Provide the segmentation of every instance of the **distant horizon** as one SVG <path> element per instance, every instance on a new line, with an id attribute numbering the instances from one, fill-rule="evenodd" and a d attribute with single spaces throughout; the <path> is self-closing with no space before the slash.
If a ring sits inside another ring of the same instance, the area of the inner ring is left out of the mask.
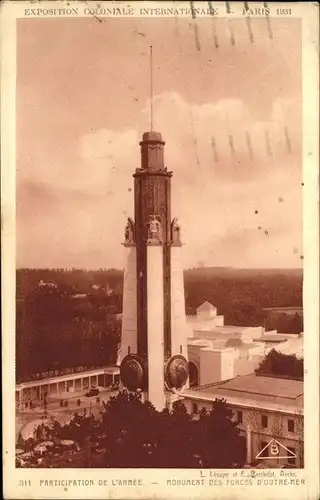
<path id="1" fill-rule="evenodd" d="M 297 270 L 303 271 L 303 267 L 269 267 L 246 267 L 224 266 L 215 266 L 206 265 L 202 266 L 195 266 L 187 267 L 183 269 L 185 271 L 197 269 L 228 269 L 237 270 L 260 271 L 275 271 L 279 270 L 284 271 L 299 271 Z M 124 271 L 124 268 L 115 267 L 101 268 L 95 268 L 65 267 L 16 267 L 16 271 L 23 270 L 49 270 L 56 271 L 54 270 L 71 271 L 108 271 L 112 270 L 119 271 Z"/>

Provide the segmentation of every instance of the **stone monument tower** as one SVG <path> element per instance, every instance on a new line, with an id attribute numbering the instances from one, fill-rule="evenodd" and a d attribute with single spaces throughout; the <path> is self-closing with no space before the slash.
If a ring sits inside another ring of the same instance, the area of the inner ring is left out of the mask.
<path id="1" fill-rule="evenodd" d="M 144 391 L 145 397 L 160 411 L 166 406 L 166 393 L 179 391 L 186 385 L 188 377 L 185 310 L 183 276 L 180 254 L 181 250 L 181 233 L 180 226 L 176 218 L 171 219 L 171 182 L 172 172 L 168 171 L 164 164 L 164 142 L 160 133 L 152 131 L 144 133 L 140 143 L 141 151 L 141 167 L 134 172 L 134 196 L 135 210 L 134 219 L 128 219 L 125 231 L 126 263 L 124 281 L 121 352 L 120 356 L 121 362 L 120 373 L 123 386 L 132 391 Z"/>

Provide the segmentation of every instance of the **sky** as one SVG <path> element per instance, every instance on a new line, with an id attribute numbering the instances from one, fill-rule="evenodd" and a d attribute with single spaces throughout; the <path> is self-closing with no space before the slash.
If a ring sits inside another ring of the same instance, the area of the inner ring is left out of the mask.
<path id="1" fill-rule="evenodd" d="M 124 266 L 124 250 L 122 245 L 127 217 L 133 216 L 133 172 L 140 164 L 139 140 L 144 132 L 149 130 L 149 44 L 153 45 L 154 89 L 154 127 L 165 139 L 165 164 L 174 174 L 172 181 L 172 215 L 180 220 L 184 245 L 181 258 L 184 267 L 207 266 L 228 266 L 244 268 L 289 268 L 302 267 L 301 65 L 301 28 L 299 19 L 271 19 L 273 39 L 269 38 L 265 19 L 251 19 L 254 41 L 250 42 L 245 20 L 169 18 L 109 18 L 102 21 L 88 18 L 60 19 L 20 19 L 17 23 L 17 74 L 16 97 L 17 121 L 17 267 L 107 268 Z M 234 32 L 235 45 L 230 42 L 230 28 Z M 198 44 L 195 36 L 195 22 L 198 30 Z M 214 33 L 220 46 L 215 48 Z"/>

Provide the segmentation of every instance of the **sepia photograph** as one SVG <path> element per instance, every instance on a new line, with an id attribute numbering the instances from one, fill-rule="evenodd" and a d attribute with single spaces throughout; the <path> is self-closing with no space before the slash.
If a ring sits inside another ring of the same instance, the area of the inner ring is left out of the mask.
<path id="1" fill-rule="evenodd" d="M 42 486 L 50 499 L 49 487 L 68 487 L 96 485 L 69 481 L 91 481 L 68 470 L 52 476 L 45 470 L 34 484 L 23 469 L 100 469 L 99 486 L 128 487 L 128 498 L 145 498 L 133 490 L 144 485 L 139 470 L 181 470 L 181 475 L 166 475 L 165 487 L 233 486 L 232 498 L 239 498 L 236 487 L 263 486 L 306 486 L 298 471 L 307 467 L 305 439 L 306 374 L 314 373 L 305 360 L 305 337 L 315 336 L 306 317 L 306 291 L 312 292 L 304 269 L 311 254 L 305 244 L 309 226 L 306 217 L 305 139 L 303 25 L 302 15 L 293 15 L 293 5 L 239 2 L 143 2 L 136 5 L 116 2 L 25 3 L 15 21 L 15 102 L 14 191 L 15 219 L 13 345 L 15 399 L 13 464 L 21 487 Z M 100 470 L 115 470 L 104 478 Z M 217 488 L 209 494 L 220 498 Z"/>
<path id="2" fill-rule="evenodd" d="M 303 318 L 302 295 L 303 263 L 302 234 L 301 99 L 301 20 L 273 20 L 269 31 L 265 19 L 254 19 L 249 33 L 244 21 L 217 20 L 213 39 L 211 19 L 202 19 L 198 38 L 187 19 L 108 19 L 101 22 L 95 19 L 17 20 L 17 160 L 16 461 L 17 467 L 180 467 L 184 468 L 303 467 Z M 254 44 L 249 36 L 259 36 Z"/>
<path id="3" fill-rule="evenodd" d="M 17 22 L 17 160 L 16 461 L 17 467 L 265 467 L 303 467 L 303 352 L 302 261 L 301 70 L 301 20 L 273 20 L 270 39 L 265 19 L 253 19 L 252 28 L 260 37 L 252 45 L 246 25 L 241 19 L 228 26 L 224 18 L 217 20 L 212 41 L 212 19 L 201 19 L 201 39 L 196 37 L 188 19 L 112 19 L 101 22 L 95 19 L 24 19 Z"/>

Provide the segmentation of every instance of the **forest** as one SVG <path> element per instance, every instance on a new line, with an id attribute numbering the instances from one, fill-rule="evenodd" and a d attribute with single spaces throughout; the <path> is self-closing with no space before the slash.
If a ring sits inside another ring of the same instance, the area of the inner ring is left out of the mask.
<path id="1" fill-rule="evenodd" d="M 82 269 L 18 269 L 16 283 L 17 296 L 16 309 L 16 368 L 17 381 L 30 379 L 41 373 L 79 367 L 96 367 L 116 363 L 120 340 L 121 321 L 117 315 L 122 309 L 123 271 L 115 269 L 86 270 Z M 265 325 L 266 317 L 263 308 L 285 306 L 302 306 L 302 270 L 251 270 L 227 268 L 196 268 L 184 271 L 186 310 L 187 314 L 195 314 L 196 309 L 205 299 L 218 308 L 218 313 L 225 315 L 225 324 L 248 326 Z M 298 324 L 295 328 L 300 331 L 302 326 Z"/>
<path id="2" fill-rule="evenodd" d="M 269 307 L 292 306 L 302 307 L 302 288 L 303 276 L 302 269 L 246 269 L 204 267 L 184 270 L 184 279 L 187 314 L 194 314 L 197 306 L 207 300 L 217 307 L 220 313 L 225 315 L 226 324 L 255 326 L 261 324 L 262 309 Z M 57 284 L 61 293 L 66 295 L 75 294 L 93 294 L 93 286 L 100 287 L 100 296 L 106 295 L 109 290 L 108 303 L 116 306 L 117 312 L 121 312 L 122 306 L 123 271 L 115 269 L 88 270 L 84 269 L 17 269 L 17 298 L 23 298 L 36 289 L 40 280 L 45 282 Z M 99 292 L 95 292 L 96 297 Z"/>
<path id="3" fill-rule="evenodd" d="M 199 268 L 185 271 L 184 276 L 187 314 L 194 314 L 197 306 L 206 300 L 212 303 L 225 318 L 225 324 L 244 326 L 263 326 L 266 318 L 263 308 L 293 306 L 302 307 L 302 283 L 303 279 L 302 270 L 298 269 L 267 269 L 260 269 L 206 268 Z"/>
<path id="4" fill-rule="evenodd" d="M 79 367 L 86 369 L 116 364 L 118 351 L 120 343 L 121 321 L 113 314 L 113 308 L 98 301 L 90 300 L 77 302 L 69 296 L 54 294 L 45 294 L 41 291 L 35 291 L 17 303 L 16 320 L 16 372 L 17 382 L 35 378 L 37 373 L 45 376 L 63 373 L 63 369 L 71 369 Z"/>

